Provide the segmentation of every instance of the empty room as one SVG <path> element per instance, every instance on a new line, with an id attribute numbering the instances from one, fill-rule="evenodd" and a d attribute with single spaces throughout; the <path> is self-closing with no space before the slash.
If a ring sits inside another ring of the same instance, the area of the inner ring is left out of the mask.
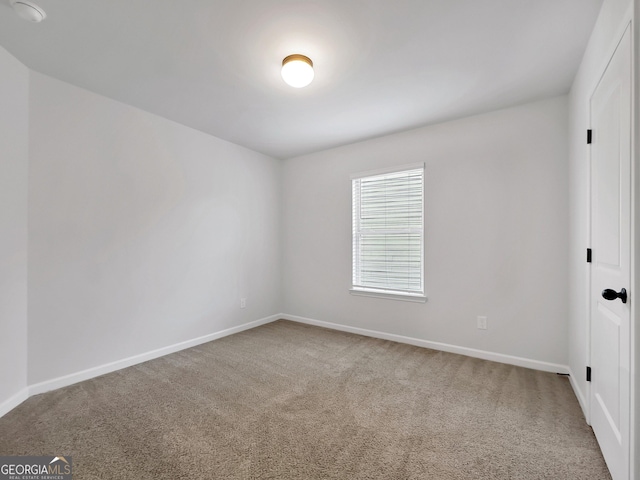
<path id="1" fill-rule="evenodd" d="M 640 276 L 638 118 L 639 0 L 0 0 L 0 479 L 513 479 L 640 480 L 639 313 L 635 306 Z"/>

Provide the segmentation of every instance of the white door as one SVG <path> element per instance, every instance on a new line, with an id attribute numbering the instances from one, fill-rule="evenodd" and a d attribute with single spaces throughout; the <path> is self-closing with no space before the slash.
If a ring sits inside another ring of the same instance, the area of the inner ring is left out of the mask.
<path id="1" fill-rule="evenodd" d="M 592 134 L 591 155 L 591 226 L 592 255 L 590 307 L 591 319 L 591 423 L 607 464 L 614 480 L 629 480 L 630 394 L 630 302 L 634 300 L 628 297 L 624 303 L 624 290 L 628 295 L 630 287 L 631 131 L 631 31 L 627 29 L 590 100 Z"/>

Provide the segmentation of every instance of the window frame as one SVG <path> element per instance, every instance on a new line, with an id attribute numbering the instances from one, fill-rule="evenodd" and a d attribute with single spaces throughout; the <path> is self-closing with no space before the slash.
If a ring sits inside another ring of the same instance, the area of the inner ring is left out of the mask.
<path id="1" fill-rule="evenodd" d="M 424 303 L 427 299 L 425 292 L 425 265 L 424 261 L 425 253 L 425 164 L 423 162 L 357 173 L 351 175 L 351 201 L 352 205 L 351 238 L 351 278 L 349 291 L 352 295 L 384 298 L 412 302 Z M 422 169 L 422 193 L 421 212 L 422 222 L 420 235 L 421 239 L 420 246 L 421 250 L 420 261 L 420 278 L 421 292 L 416 292 L 363 286 L 353 284 L 356 276 L 356 210 L 354 190 L 354 180 L 414 170 Z"/>

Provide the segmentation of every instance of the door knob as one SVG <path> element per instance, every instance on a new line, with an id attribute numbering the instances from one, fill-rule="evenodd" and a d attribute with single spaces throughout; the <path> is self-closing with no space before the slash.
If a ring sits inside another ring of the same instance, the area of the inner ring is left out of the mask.
<path id="1" fill-rule="evenodd" d="M 621 299 L 622 303 L 627 303 L 627 292 L 625 288 L 622 288 L 620 292 L 616 292 L 615 290 L 610 289 L 606 289 L 602 291 L 602 297 L 606 299 L 611 301 L 616 299 L 619 298 Z"/>

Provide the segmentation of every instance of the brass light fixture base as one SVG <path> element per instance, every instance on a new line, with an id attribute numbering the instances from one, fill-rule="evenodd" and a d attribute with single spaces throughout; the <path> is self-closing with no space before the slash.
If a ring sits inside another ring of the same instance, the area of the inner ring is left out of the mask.
<path id="1" fill-rule="evenodd" d="M 282 64 L 283 66 L 291 61 L 302 61 L 306 63 L 310 66 L 313 67 L 313 63 L 311 59 L 308 57 L 304 55 L 298 54 L 293 54 L 288 56 L 283 59 Z"/>

